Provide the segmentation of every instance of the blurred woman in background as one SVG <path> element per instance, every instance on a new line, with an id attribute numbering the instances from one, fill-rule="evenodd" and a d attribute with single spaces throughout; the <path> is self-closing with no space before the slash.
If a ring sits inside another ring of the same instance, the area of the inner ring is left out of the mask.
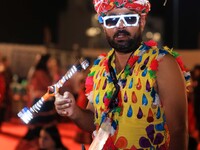
<path id="1" fill-rule="evenodd" d="M 28 149 L 36 145 L 38 145 L 38 140 L 40 132 L 40 131 L 43 127 L 55 125 L 57 124 L 57 114 L 54 107 L 54 97 L 51 97 L 49 100 L 44 103 L 40 110 L 33 118 L 29 123 L 28 126 L 28 130 L 26 134 L 18 145 L 16 149 L 18 150 L 23 149 Z M 47 92 L 48 86 L 52 85 L 53 83 L 53 77 L 52 77 L 48 66 L 51 55 L 49 54 L 43 54 L 40 59 L 36 65 L 34 69 L 34 71 L 30 78 L 28 82 L 28 92 L 30 104 L 33 105 Z"/>
<path id="2" fill-rule="evenodd" d="M 55 126 L 49 126 L 51 127 L 46 127 L 42 128 L 40 132 L 39 143 L 39 149 L 42 150 L 67 150 L 67 149 L 63 144 L 61 140 L 61 137 L 57 127 Z"/>

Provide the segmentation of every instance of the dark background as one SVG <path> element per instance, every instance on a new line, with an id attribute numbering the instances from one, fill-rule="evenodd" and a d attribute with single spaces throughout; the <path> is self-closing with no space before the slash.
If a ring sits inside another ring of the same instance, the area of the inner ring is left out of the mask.
<path id="1" fill-rule="evenodd" d="M 57 32 L 57 23 L 58 15 L 60 11 L 64 11 L 66 8 L 66 0 L 16 0 L 18 1 L 12 0 L 1 0 L 0 9 L 0 17 L 1 21 L 0 26 L 0 42 L 24 43 L 31 44 L 42 44 L 43 42 L 43 31 L 44 27 L 48 25 L 52 30 L 53 37 L 52 35 L 52 37 L 54 42 L 57 42 L 58 37 Z"/>
<path id="2" fill-rule="evenodd" d="M 67 11 L 68 9 L 68 0 L 9 0 L 1 0 L 0 9 L 0 42 L 14 43 L 33 44 L 43 44 L 44 26 L 50 26 L 52 33 L 52 42 L 56 44 L 59 40 L 58 29 L 58 19 L 60 12 Z M 149 15 L 156 16 L 163 18 L 164 22 L 164 44 L 181 49 L 198 49 L 198 41 L 200 22 L 200 0 L 168 0 L 166 6 L 163 6 L 164 0 L 150 0 L 152 7 Z M 92 13 L 94 12 L 92 4 L 92 0 L 81 0 L 87 3 L 87 7 L 88 11 Z M 178 6 L 176 6 L 175 2 L 178 2 Z M 76 12 L 76 10 L 73 11 Z M 73 13 L 72 16 L 73 19 Z M 76 32 L 76 30 L 73 31 Z"/>

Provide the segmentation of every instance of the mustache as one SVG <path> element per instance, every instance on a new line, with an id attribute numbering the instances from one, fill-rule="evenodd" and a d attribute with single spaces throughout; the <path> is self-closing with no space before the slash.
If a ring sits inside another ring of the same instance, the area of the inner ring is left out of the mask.
<path id="1" fill-rule="evenodd" d="M 124 34 L 128 36 L 130 36 L 130 33 L 128 31 L 124 30 L 118 30 L 114 35 L 113 37 L 115 38 L 116 37 L 120 35 L 118 34 Z"/>

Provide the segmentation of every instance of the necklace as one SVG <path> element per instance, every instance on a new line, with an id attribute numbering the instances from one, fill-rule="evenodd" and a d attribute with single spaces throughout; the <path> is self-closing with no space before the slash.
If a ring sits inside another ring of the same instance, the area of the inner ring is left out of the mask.
<path id="1" fill-rule="evenodd" d="M 109 69 L 109 59 L 112 58 L 112 54 L 114 53 L 114 49 L 110 50 L 107 55 L 105 54 L 100 55 L 94 62 L 93 71 L 90 72 L 86 80 L 86 96 L 87 96 L 89 100 L 94 100 L 93 95 L 94 81 L 93 79 L 95 74 L 98 69 L 99 71 L 99 67 L 104 68 L 104 74 L 107 79 L 106 82 L 106 86 L 110 87 L 111 88 L 107 88 L 107 90 L 104 96 L 103 97 L 103 102 L 104 108 L 100 111 L 102 112 L 100 124 L 105 121 L 105 120 L 108 116 L 108 113 L 110 117 L 109 117 L 112 121 L 113 116 L 115 113 L 122 114 L 122 110 L 123 108 L 121 95 L 120 88 L 123 87 L 123 83 L 125 82 L 127 77 L 132 74 L 135 62 L 140 63 L 142 59 L 142 56 L 144 53 L 152 48 L 152 46 L 156 46 L 156 42 L 148 41 L 150 42 L 145 42 L 141 44 L 139 48 L 131 55 L 127 61 L 127 63 L 122 72 L 117 80 L 117 84 L 120 86 L 117 89 L 115 85 L 115 91 L 113 88 L 113 78 L 111 77 L 111 73 Z M 113 107 L 109 106 L 111 102 L 110 103 L 112 97 L 118 98 L 118 100 L 117 101 L 113 101 L 114 103 Z M 155 69 L 154 71 L 153 69 L 152 74 L 155 74 Z"/>
<path id="2" fill-rule="evenodd" d="M 106 109 L 105 110 L 106 113 L 115 110 L 113 111 L 119 110 L 117 111 L 121 111 L 122 104 L 120 88 L 122 85 L 124 80 L 126 80 L 127 76 L 131 74 L 132 70 L 131 69 L 138 60 L 143 54 L 143 53 L 150 48 L 145 45 L 141 45 L 138 49 L 141 51 L 136 55 L 132 55 L 134 54 L 132 52 L 130 56 L 127 61 L 127 62 L 118 79 L 117 80 L 116 74 L 116 70 L 114 70 L 111 64 L 111 61 L 114 55 L 114 50 L 111 50 L 111 55 L 108 54 L 108 55 L 107 59 L 103 63 L 105 67 L 105 73 L 107 76 L 108 82 L 114 84 L 116 90 L 113 93 L 113 89 L 111 89 L 107 91 L 107 95 L 109 95 L 109 97 L 106 97 L 104 100 L 105 103 L 104 104 Z M 113 101 L 111 100 L 116 99 Z M 111 103 L 113 102 L 114 104 Z M 116 100 L 117 99 L 119 100 Z"/>
<path id="3" fill-rule="evenodd" d="M 105 73 L 107 80 L 107 84 L 114 84 L 114 88 L 116 89 L 110 88 L 109 90 L 108 88 L 103 99 L 104 107 L 105 108 L 102 112 L 100 124 L 101 124 L 108 118 L 111 120 L 113 128 L 116 129 L 117 123 L 118 125 L 117 120 L 113 120 L 113 117 L 115 113 L 118 113 L 119 116 L 122 115 L 123 109 L 122 99 L 121 94 L 121 90 L 120 90 L 123 86 L 123 84 L 128 76 L 131 75 L 133 66 L 134 66 L 137 61 L 141 61 L 141 58 L 144 53 L 151 48 L 143 43 L 135 52 L 131 54 L 124 68 L 117 79 L 116 74 L 116 70 L 113 69 L 111 64 L 111 60 L 115 58 L 113 58 L 114 54 L 114 49 L 111 50 L 105 58 L 102 63 L 105 69 Z"/>

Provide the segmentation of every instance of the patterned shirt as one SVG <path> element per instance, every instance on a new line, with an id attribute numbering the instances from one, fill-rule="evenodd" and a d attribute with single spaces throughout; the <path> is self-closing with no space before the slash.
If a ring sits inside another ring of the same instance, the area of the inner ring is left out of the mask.
<path id="1" fill-rule="evenodd" d="M 122 105 L 119 109 L 117 108 L 109 112 L 107 117 L 112 120 L 111 124 L 115 132 L 111 136 L 104 146 L 104 149 L 108 149 L 113 146 L 117 149 L 167 149 L 169 142 L 169 135 L 166 123 L 164 111 L 159 96 L 154 87 L 156 80 L 156 72 L 159 62 L 166 54 L 170 54 L 177 58 L 178 54 L 165 47 L 164 49 L 159 49 L 155 46 L 149 46 L 143 43 L 134 53 L 133 56 L 138 56 L 136 62 L 130 66 L 129 70 L 128 75 L 125 69 L 116 75 L 120 86 L 120 97 L 122 101 Z M 110 50 L 107 55 L 101 55 L 95 62 L 88 77 L 92 83 L 86 81 L 86 92 L 90 101 L 94 105 L 95 111 L 95 123 L 98 129 L 104 119 L 104 111 L 105 113 L 107 108 L 105 104 L 106 97 L 109 97 L 109 91 L 114 91 L 114 84 L 110 82 L 109 76 L 109 72 L 106 72 L 106 65 L 107 61 L 111 56 L 114 52 L 114 50 Z M 189 80 L 189 75 L 183 68 L 182 70 L 185 76 L 186 80 Z M 112 57 L 111 65 L 116 72 L 114 61 L 115 57 Z M 141 55 L 141 50 L 143 52 Z"/>

